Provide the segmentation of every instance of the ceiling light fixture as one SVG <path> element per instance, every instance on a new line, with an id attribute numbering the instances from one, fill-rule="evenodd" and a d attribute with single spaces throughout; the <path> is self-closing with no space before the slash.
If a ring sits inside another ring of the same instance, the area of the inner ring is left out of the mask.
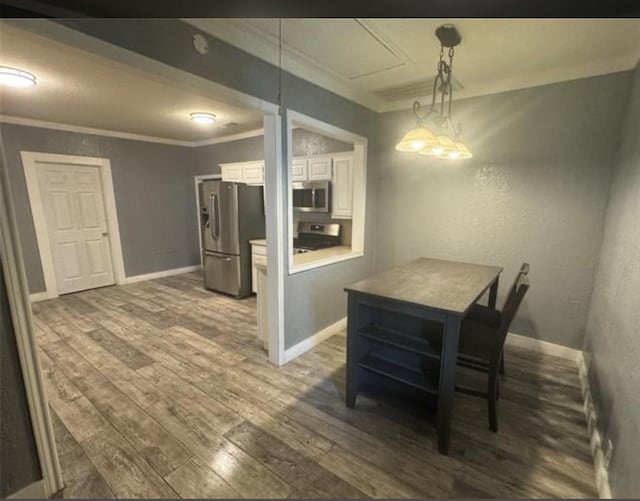
<path id="1" fill-rule="evenodd" d="M 462 128 L 460 124 L 456 127 L 452 120 L 452 71 L 454 52 L 454 47 L 460 44 L 462 38 L 453 24 L 445 24 L 436 29 L 435 33 L 441 44 L 439 61 L 433 87 L 432 102 L 429 111 L 423 114 L 420 113 L 421 104 L 418 100 L 413 103 L 413 111 L 416 118 L 416 127 L 409 131 L 395 147 L 397 151 L 406 152 L 414 152 L 447 160 L 466 159 L 473 157 L 470 150 L 460 138 Z M 444 47 L 448 48 L 448 63 L 445 59 Z M 429 120 L 430 126 L 424 124 Z"/>
<path id="2" fill-rule="evenodd" d="M 207 125 L 212 124 L 216 122 L 216 115 L 211 113 L 201 112 L 195 112 L 190 114 L 191 119 L 194 123 Z"/>
<path id="3" fill-rule="evenodd" d="M 36 76 L 26 71 L 15 68 L 3 66 L 0 66 L 0 84 L 6 85 L 12 87 L 30 87 L 36 85 Z"/>

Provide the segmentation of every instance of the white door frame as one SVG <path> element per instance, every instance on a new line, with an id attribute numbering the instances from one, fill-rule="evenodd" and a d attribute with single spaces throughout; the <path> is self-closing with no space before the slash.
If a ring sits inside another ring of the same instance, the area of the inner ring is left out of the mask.
<path id="1" fill-rule="evenodd" d="M 367 159 L 368 139 L 352 132 L 292 110 L 287 110 L 287 144 L 293 145 L 293 129 L 301 127 L 346 143 L 354 144 L 353 155 L 353 203 L 351 252 L 313 263 L 295 266 L 293 262 L 293 241 L 294 231 L 293 227 L 292 184 L 288 182 L 288 202 L 287 206 L 288 236 L 287 249 L 288 271 L 289 275 L 332 264 L 364 256 L 365 246 L 366 193 L 367 181 Z M 290 180 L 292 177 L 292 147 L 288 147 L 287 156 L 287 164 L 285 169 Z"/>
<path id="2" fill-rule="evenodd" d="M 35 441 L 44 482 L 46 496 L 50 496 L 64 488 L 62 475 L 57 453 L 50 413 L 44 390 L 37 346 L 33 328 L 31 307 L 24 263 L 19 239 L 14 206 L 12 199 L 6 170 L 0 164 L 0 253 L 17 346 Z M 0 163 L 4 160 L 0 156 Z"/>
<path id="3" fill-rule="evenodd" d="M 55 154 L 39 152 L 21 151 L 21 155 L 24 173 L 34 225 L 45 285 L 45 298 L 53 298 L 58 297 L 58 286 L 55 273 L 54 260 L 51 248 L 44 206 L 38 180 L 38 163 L 75 165 L 99 167 L 104 203 L 115 283 L 119 285 L 125 283 L 125 275 L 121 242 L 116 207 L 110 160 L 103 158 Z"/>
<path id="4" fill-rule="evenodd" d="M 203 266 L 202 253 L 202 237 L 200 229 L 200 221 L 199 198 L 199 186 L 203 181 L 208 180 L 218 180 L 222 179 L 222 174 L 206 174 L 204 175 L 198 175 L 194 176 L 195 194 L 196 219 L 198 226 L 197 228 L 199 245 L 200 261 L 201 266 Z"/>

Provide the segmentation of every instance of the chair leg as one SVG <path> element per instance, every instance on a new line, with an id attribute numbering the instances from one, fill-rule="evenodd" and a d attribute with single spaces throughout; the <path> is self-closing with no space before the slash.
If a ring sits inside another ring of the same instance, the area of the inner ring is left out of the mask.
<path id="1" fill-rule="evenodd" d="M 488 389 L 487 393 L 488 399 L 488 407 L 489 423 L 491 431 L 496 432 L 498 431 L 497 413 L 497 404 L 498 382 L 497 371 L 494 369 L 490 370 L 489 379 Z"/>
<path id="2" fill-rule="evenodd" d="M 500 374 L 504 376 L 505 374 L 505 370 L 504 355 L 504 351 L 501 356 L 500 363 L 500 368 L 499 370 Z"/>

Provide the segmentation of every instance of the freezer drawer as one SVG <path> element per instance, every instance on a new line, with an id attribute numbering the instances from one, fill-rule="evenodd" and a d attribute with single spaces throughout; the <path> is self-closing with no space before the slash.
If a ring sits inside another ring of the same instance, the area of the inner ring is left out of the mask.
<path id="1" fill-rule="evenodd" d="M 204 279 L 206 288 L 212 290 L 228 294 L 235 296 L 239 296 L 241 292 L 241 265 L 240 256 L 236 255 L 230 255 L 206 252 L 204 255 Z"/>

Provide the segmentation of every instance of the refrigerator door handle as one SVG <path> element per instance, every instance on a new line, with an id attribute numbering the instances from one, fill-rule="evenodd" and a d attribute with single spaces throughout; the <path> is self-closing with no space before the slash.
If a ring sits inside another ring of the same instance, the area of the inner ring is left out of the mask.
<path id="1" fill-rule="evenodd" d="M 218 196 L 215 194 L 211 194 L 210 199 L 211 211 L 213 218 L 213 224 L 211 224 L 211 231 L 212 237 L 216 240 L 218 239 L 220 230 L 219 225 L 219 217 Z"/>

